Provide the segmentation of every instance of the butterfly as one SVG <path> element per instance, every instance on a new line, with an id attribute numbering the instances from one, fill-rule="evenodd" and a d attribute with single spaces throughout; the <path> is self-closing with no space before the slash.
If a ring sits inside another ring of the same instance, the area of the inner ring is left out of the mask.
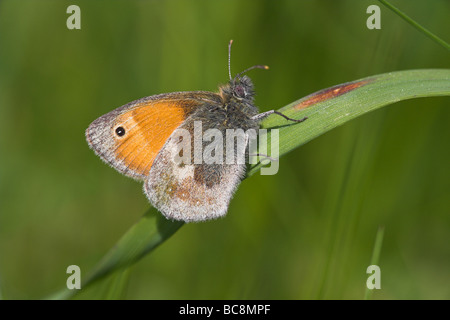
<path id="1" fill-rule="evenodd" d="M 303 122 L 306 118 L 298 120 L 292 119 L 274 110 L 261 113 L 254 104 L 254 86 L 251 80 L 245 73 L 255 68 L 268 69 L 267 65 L 255 65 L 232 77 L 230 62 L 232 40 L 228 47 L 228 64 L 229 82 L 219 87 L 218 93 L 203 91 L 177 92 L 154 95 L 130 102 L 100 117 L 91 123 L 86 131 L 86 137 L 89 147 L 104 161 L 124 175 L 144 182 L 144 192 L 151 204 L 169 219 L 193 222 L 215 219 L 224 216 L 227 212 L 230 201 L 246 172 L 246 163 L 237 160 L 248 154 L 246 150 L 249 137 L 245 134 L 241 148 L 233 146 L 230 151 L 224 143 L 216 144 L 212 154 L 232 154 L 231 161 L 221 162 L 195 161 L 195 150 L 207 148 L 208 142 L 194 140 L 199 123 L 202 136 L 212 130 L 225 136 L 230 130 L 241 129 L 244 133 L 259 129 L 262 120 L 273 113 L 295 122 Z M 194 155 L 185 153 L 194 149 Z M 174 161 L 181 157 L 184 161 Z"/>

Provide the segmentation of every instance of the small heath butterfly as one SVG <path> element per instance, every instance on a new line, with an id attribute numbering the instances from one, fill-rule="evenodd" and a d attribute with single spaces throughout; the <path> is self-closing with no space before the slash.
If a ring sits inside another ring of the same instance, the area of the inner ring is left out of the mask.
<path id="1" fill-rule="evenodd" d="M 225 215 L 232 196 L 245 174 L 247 162 L 238 160 L 247 155 L 248 135 L 244 134 L 243 147 L 233 146 L 230 150 L 215 134 L 226 135 L 230 129 L 246 131 L 259 129 L 261 120 L 274 113 L 294 122 L 303 122 L 306 118 L 299 120 L 292 119 L 274 110 L 260 114 L 254 103 L 254 87 L 249 77 L 242 74 L 254 68 L 268 69 L 268 66 L 256 65 L 231 78 L 230 55 L 232 40 L 228 47 L 228 61 L 229 81 L 226 85 L 220 86 L 218 93 L 199 91 L 166 93 L 143 98 L 129 103 L 110 112 L 93 121 L 86 131 L 86 138 L 90 148 L 104 161 L 124 175 L 144 182 L 144 192 L 153 206 L 155 206 L 166 218 L 188 222 L 214 219 Z M 227 158 L 227 162 L 217 162 L 202 158 L 202 150 L 209 145 L 203 140 L 212 132 L 216 142 L 210 152 L 214 158 L 221 155 Z M 196 130 L 200 130 L 200 144 L 196 136 Z M 194 149 L 194 155 L 189 154 Z"/>

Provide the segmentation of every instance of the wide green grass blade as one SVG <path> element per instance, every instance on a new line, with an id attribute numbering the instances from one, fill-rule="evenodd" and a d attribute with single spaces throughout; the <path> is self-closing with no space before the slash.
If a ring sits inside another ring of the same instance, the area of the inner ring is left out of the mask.
<path id="1" fill-rule="evenodd" d="M 332 129 L 366 113 L 396 102 L 413 98 L 450 95 L 450 69 L 423 69 L 394 72 L 378 75 L 332 87 L 318 92 L 296 101 L 278 110 L 291 118 L 300 119 L 307 116 L 307 120 L 298 124 L 288 121 L 277 115 L 272 115 L 262 123 L 263 128 L 279 128 L 279 157 L 283 155 Z M 258 164 L 251 167 L 248 173 L 248 177 L 257 172 L 262 165 Z M 270 141 L 270 131 L 268 131 L 268 141 Z M 269 151 L 271 143 L 267 143 Z"/>
<path id="2" fill-rule="evenodd" d="M 297 119 L 307 116 L 308 120 L 302 123 L 294 124 L 277 115 L 272 115 L 263 122 L 263 128 L 279 128 L 280 147 L 279 156 L 285 154 L 328 131 L 366 113 L 399 101 L 413 98 L 450 95 L 450 70 L 432 69 L 394 72 L 379 75 L 325 89 L 294 102 L 279 110 L 288 116 Z M 90 275 L 82 283 L 82 289 L 115 272 L 133 264 L 166 240 L 182 226 L 182 222 L 169 221 L 152 208 L 146 213 L 142 219 L 129 230 L 100 262 Z M 64 289 L 48 298 L 53 299 L 68 299 L 74 296 L 78 291 Z M 252 175 L 260 169 L 261 165 L 257 164 L 250 168 L 248 175 Z"/>

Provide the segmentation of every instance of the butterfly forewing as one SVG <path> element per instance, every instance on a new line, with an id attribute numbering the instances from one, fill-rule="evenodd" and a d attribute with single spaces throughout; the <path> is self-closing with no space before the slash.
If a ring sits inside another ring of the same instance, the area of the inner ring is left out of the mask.
<path id="1" fill-rule="evenodd" d="M 123 174 L 136 179 L 143 180 L 147 176 L 155 158 L 174 130 L 182 124 L 195 109 L 212 99 L 217 99 L 216 95 L 206 92 L 178 92 L 174 93 L 152 96 L 131 102 L 104 115 L 93 122 L 86 131 L 86 137 L 90 147 L 106 162 Z"/>

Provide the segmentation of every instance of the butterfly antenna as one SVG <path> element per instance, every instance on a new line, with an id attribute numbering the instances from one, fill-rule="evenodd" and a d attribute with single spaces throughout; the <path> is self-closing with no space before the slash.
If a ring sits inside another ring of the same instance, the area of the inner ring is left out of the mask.
<path id="1" fill-rule="evenodd" d="M 253 69 L 259 68 L 257 69 L 262 69 L 266 70 L 270 68 L 266 65 L 256 65 L 248 68 L 236 75 L 234 79 L 238 78 L 239 77 L 243 74 Z"/>
<path id="2" fill-rule="evenodd" d="M 231 70 L 231 46 L 233 42 L 233 40 L 230 40 L 228 48 L 228 65 L 229 77 L 230 81 L 232 81 Z"/>
<path id="3" fill-rule="evenodd" d="M 246 69 L 238 74 L 234 77 L 234 80 L 239 77 L 243 74 L 253 69 L 257 69 L 256 68 L 260 69 L 264 69 L 266 70 L 270 68 L 266 65 L 256 65 Z M 233 42 L 233 40 L 230 40 L 228 48 L 228 65 L 229 77 L 230 81 L 233 81 L 233 79 L 231 75 L 231 46 Z"/>

